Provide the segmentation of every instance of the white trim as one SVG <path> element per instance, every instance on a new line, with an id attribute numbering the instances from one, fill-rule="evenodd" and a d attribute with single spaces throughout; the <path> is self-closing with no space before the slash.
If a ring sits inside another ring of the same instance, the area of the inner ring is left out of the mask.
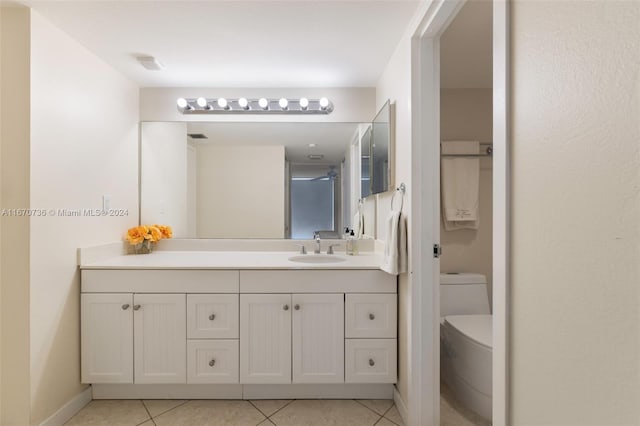
<path id="1" fill-rule="evenodd" d="M 243 385 L 243 399 L 317 399 L 321 398 L 336 399 L 391 399 L 393 394 L 393 385 L 389 384 L 268 384 L 255 384 L 253 385 Z"/>
<path id="2" fill-rule="evenodd" d="M 440 77 L 439 38 L 464 4 L 464 0 L 438 0 L 432 2 L 412 38 L 411 66 L 412 180 L 411 196 L 412 202 L 412 259 L 411 296 L 410 367 L 411 375 L 407 425 L 434 425 L 440 423 L 439 366 L 439 261 L 432 256 L 432 246 L 440 241 L 439 186 L 440 131 L 439 120 L 440 96 Z"/>
<path id="3" fill-rule="evenodd" d="M 41 423 L 40 426 L 62 426 L 68 421 L 92 400 L 92 387 L 89 386 L 80 393 L 74 397 L 52 415 Z"/>
<path id="4" fill-rule="evenodd" d="M 510 81 L 509 34 L 510 29 L 509 14 L 509 0 L 494 0 L 493 5 L 493 356 L 492 421 L 494 426 L 507 426 L 509 417 L 509 356 L 508 352 L 509 338 L 509 324 L 510 232 L 510 156 L 508 140 L 509 134 L 509 85 Z"/>
<path id="5" fill-rule="evenodd" d="M 93 384 L 93 398 L 96 399 L 242 399 L 242 385 L 238 384 L 220 384 L 216 385 L 204 384 Z"/>
<path id="6" fill-rule="evenodd" d="M 405 424 L 409 424 L 408 421 L 408 412 L 407 405 L 398 391 L 394 386 L 393 399 L 395 404 L 397 408 L 399 414 Z"/>

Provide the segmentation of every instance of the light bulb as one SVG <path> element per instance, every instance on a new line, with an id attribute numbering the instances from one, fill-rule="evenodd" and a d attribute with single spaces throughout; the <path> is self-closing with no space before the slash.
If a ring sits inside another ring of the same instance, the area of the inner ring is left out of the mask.
<path id="1" fill-rule="evenodd" d="M 204 108 L 207 106 L 207 101 L 204 97 L 201 97 L 197 98 L 196 102 L 199 107 Z"/>
<path id="2" fill-rule="evenodd" d="M 329 105 L 329 100 L 325 97 L 324 97 L 319 100 L 319 104 L 322 110 L 326 109 Z"/>
<path id="3" fill-rule="evenodd" d="M 299 103 L 300 107 L 304 110 L 306 110 L 308 107 L 309 103 L 308 99 L 303 97 L 304 98 L 300 98 Z"/>
<path id="4" fill-rule="evenodd" d="M 286 110 L 288 107 L 288 100 L 285 98 L 281 98 L 278 103 L 279 103 L 279 106 L 284 110 Z"/>
<path id="5" fill-rule="evenodd" d="M 227 109 L 229 108 L 227 100 L 224 98 L 220 98 L 217 100 L 217 104 L 220 108 Z"/>
<path id="6" fill-rule="evenodd" d="M 238 105 L 242 108 L 246 110 L 249 109 L 248 104 L 248 100 L 245 98 L 239 98 L 238 101 Z"/>
<path id="7" fill-rule="evenodd" d="M 268 101 L 266 98 L 260 98 L 258 102 L 259 106 L 263 109 L 265 110 L 268 109 L 269 102 Z"/>
<path id="8" fill-rule="evenodd" d="M 186 108 L 188 107 L 188 103 L 186 99 L 184 98 L 180 98 L 178 99 L 177 100 L 177 106 L 180 108 Z"/>

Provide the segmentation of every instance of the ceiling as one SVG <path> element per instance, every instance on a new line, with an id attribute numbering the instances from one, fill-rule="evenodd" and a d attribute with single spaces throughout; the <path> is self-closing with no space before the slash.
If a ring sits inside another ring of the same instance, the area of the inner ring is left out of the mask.
<path id="1" fill-rule="evenodd" d="M 21 0 L 20 2 L 32 7 L 91 51 L 142 87 L 374 87 L 418 6 L 419 1 L 403 0 L 370 1 L 302 0 L 272 1 L 225 1 L 221 0 L 197 1 L 107 1 L 83 0 L 67 1 Z M 154 56 L 167 67 L 162 71 L 148 71 L 136 62 L 135 56 Z"/>
<path id="2" fill-rule="evenodd" d="M 441 88 L 492 88 L 492 0 L 468 0 L 442 36 L 440 49 L 441 53 Z"/>
<path id="3" fill-rule="evenodd" d="M 262 146 L 277 145 L 285 147 L 286 157 L 291 163 L 310 163 L 339 165 L 341 161 L 345 158 L 345 154 L 358 129 L 358 123 L 341 123 L 337 122 L 317 123 L 292 122 L 286 123 L 263 122 L 259 123 L 233 122 L 188 122 L 187 127 L 188 133 L 203 133 L 209 138 L 204 140 L 198 139 L 189 141 L 196 144 L 210 144 L 240 146 L 247 146 L 258 145 Z M 312 160 L 308 159 L 308 154 L 321 154 L 325 157 L 321 160 Z M 315 147 L 308 147 L 312 143 L 318 145 Z"/>

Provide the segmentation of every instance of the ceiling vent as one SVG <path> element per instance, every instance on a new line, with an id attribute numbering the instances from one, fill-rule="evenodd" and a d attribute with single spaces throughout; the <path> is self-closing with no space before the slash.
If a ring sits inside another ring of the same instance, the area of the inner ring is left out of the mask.
<path id="1" fill-rule="evenodd" d="M 140 56 L 136 58 L 141 65 L 145 68 L 149 70 L 155 70 L 153 71 L 164 70 L 165 66 L 153 56 Z"/>
<path id="2" fill-rule="evenodd" d="M 192 133 L 188 134 L 188 136 L 193 139 L 208 139 L 208 138 L 205 134 L 199 133 Z"/>

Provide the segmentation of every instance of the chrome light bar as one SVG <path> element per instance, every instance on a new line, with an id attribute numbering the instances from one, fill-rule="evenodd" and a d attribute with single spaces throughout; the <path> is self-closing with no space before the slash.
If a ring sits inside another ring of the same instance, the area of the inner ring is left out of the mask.
<path id="1" fill-rule="evenodd" d="M 314 99 L 301 98 L 297 99 L 285 98 L 276 99 L 268 98 L 251 99 L 243 98 L 234 99 L 218 98 L 179 98 L 177 101 L 177 108 L 183 114 L 330 114 L 334 108 L 333 104 L 326 98 Z"/>

